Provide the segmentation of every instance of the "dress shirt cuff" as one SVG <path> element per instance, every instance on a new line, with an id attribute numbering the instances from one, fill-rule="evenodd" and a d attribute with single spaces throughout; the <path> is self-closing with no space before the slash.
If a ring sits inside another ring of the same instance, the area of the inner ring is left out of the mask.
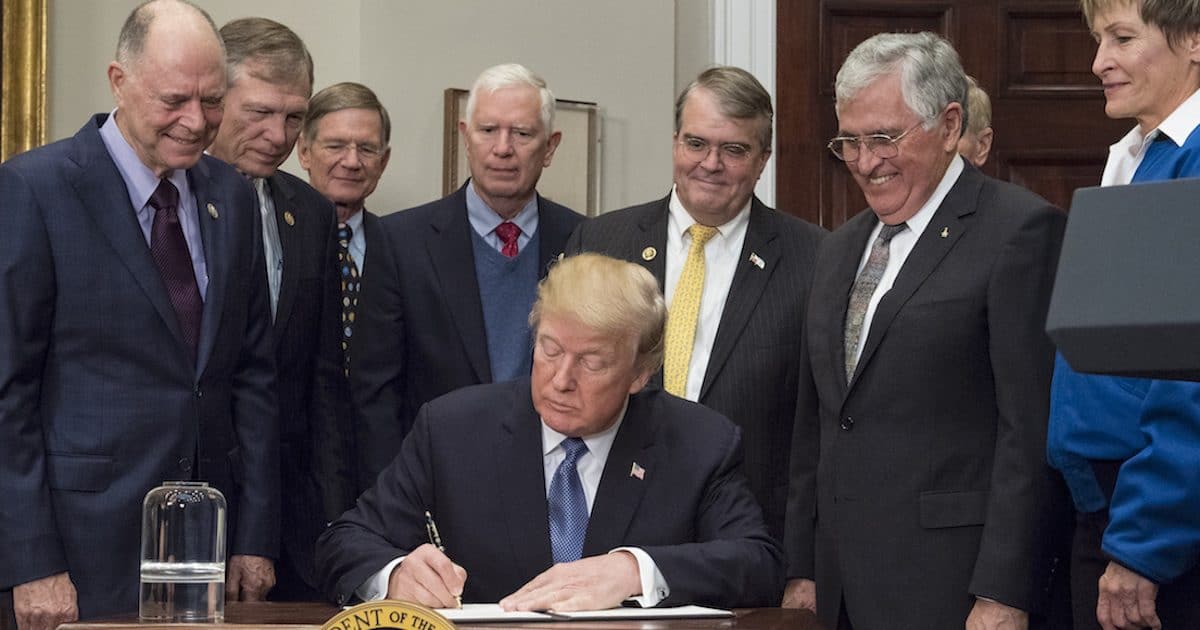
<path id="1" fill-rule="evenodd" d="M 402 561 L 407 556 L 401 556 L 389 562 L 381 570 L 370 577 L 361 585 L 356 589 L 355 594 L 364 602 L 377 601 L 385 598 L 388 592 L 391 573 Z"/>
<path id="2" fill-rule="evenodd" d="M 632 554 L 637 562 L 642 594 L 631 598 L 627 601 L 635 602 L 642 608 L 654 607 L 670 595 L 670 588 L 653 559 L 644 551 L 638 548 L 628 547 L 620 547 L 608 552 L 613 553 L 624 551 Z"/>

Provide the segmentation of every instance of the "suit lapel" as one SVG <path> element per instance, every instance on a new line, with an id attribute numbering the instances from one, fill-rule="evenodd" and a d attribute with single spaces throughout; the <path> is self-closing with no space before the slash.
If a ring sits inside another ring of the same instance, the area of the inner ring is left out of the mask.
<path id="1" fill-rule="evenodd" d="M 637 223 L 639 233 L 632 243 L 636 249 L 628 254 L 628 259 L 638 262 L 655 276 L 661 289 L 665 290 L 666 252 L 670 195 L 652 207 L 651 211 L 638 218 Z"/>
<path id="2" fill-rule="evenodd" d="M 137 209 L 131 207 L 128 192 L 121 175 L 104 145 L 99 133 L 99 127 L 104 121 L 104 116 L 96 116 L 75 137 L 76 154 L 72 157 L 79 171 L 71 179 L 80 199 L 87 200 L 86 208 L 92 219 L 111 244 L 115 252 L 132 275 L 179 344 L 179 349 L 183 357 L 187 355 L 177 317 L 136 216 Z"/>
<path id="3" fill-rule="evenodd" d="M 274 209 L 274 215 L 280 240 L 282 267 L 279 293 L 274 324 L 276 344 L 281 343 L 282 333 L 286 328 L 296 296 L 298 281 L 297 274 L 300 266 L 288 263 L 298 255 L 300 228 L 295 225 L 303 216 L 296 211 L 294 199 L 295 192 L 282 177 L 274 175 L 268 178 Z M 288 215 L 292 218 L 291 222 L 287 221 Z"/>
<path id="4" fill-rule="evenodd" d="M 539 279 L 545 277 L 551 264 L 556 261 L 563 252 L 562 247 L 569 237 L 573 229 L 572 225 L 559 219 L 559 214 L 547 212 L 546 207 L 550 202 L 538 195 L 537 199 L 538 217 L 538 224 L 537 231 L 538 237 L 539 259 L 538 267 Z"/>
<path id="5" fill-rule="evenodd" d="M 761 296 L 782 255 L 777 238 L 778 230 L 770 211 L 755 197 L 752 202 L 749 220 L 743 246 L 736 264 L 735 273 L 725 302 L 699 396 L 702 402 L 736 344 L 751 314 L 757 306 Z M 762 269 L 752 259 L 762 263 Z"/>
<path id="6" fill-rule="evenodd" d="M 855 381 L 870 360 L 898 312 L 938 266 L 968 227 L 961 219 L 975 211 L 980 183 L 977 172 L 967 167 L 943 200 L 903 265 L 892 287 L 881 299 L 876 309 L 866 341 L 855 372 Z"/>
<path id="7" fill-rule="evenodd" d="M 230 199 L 222 194 L 210 181 L 208 166 L 203 159 L 189 171 L 189 179 L 196 202 L 200 229 L 209 281 L 207 286 L 198 345 L 197 378 L 202 375 L 216 340 L 231 270 L 229 266 L 229 220 L 221 220 L 222 213 L 234 210 Z M 216 211 L 216 219 L 207 210 L 210 204 Z"/>
<path id="8" fill-rule="evenodd" d="M 639 263 L 654 275 L 658 282 L 660 289 L 665 293 L 665 284 L 667 237 L 670 194 L 659 202 L 650 207 L 650 211 L 637 218 L 635 236 L 630 242 L 634 249 L 626 253 L 625 259 Z M 663 384 L 663 372 L 660 368 L 649 381 L 649 386 L 661 389 Z"/>
<path id="9" fill-rule="evenodd" d="M 543 464 L 541 426 L 539 416 L 533 407 L 529 392 L 529 380 L 521 379 L 508 389 L 514 394 L 503 422 L 499 425 L 494 456 L 494 468 L 497 472 L 505 509 L 505 523 L 509 541 L 508 548 L 513 552 L 514 574 L 537 575 L 553 563 L 551 550 Z"/>
<path id="10" fill-rule="evenodd" d="M 657 451 L 654 447 L 655 439 L 654 425 L 643 396 L 631 396 L 628 408 L 608 456 L 593 504 L 583 548 L 583 557 L 603 554 L 622 545 L 645 492 L 647 482 L 643 479 L 656 473 Z M 633 475 L 634 464 L 642 469 L 642 478 Z"/>
<path id="11" fill-rule="evenodd" d="M 447 306 L 471 365 L 479 382 L 486 383 L 492 380 L 481 301 L 475 267 L 471 226 L 467 217 L 465 183 L 438 211 L 431 221 L 432 238 L 427 240 L 427 251 L 441 288 L 440 292 Z"/>

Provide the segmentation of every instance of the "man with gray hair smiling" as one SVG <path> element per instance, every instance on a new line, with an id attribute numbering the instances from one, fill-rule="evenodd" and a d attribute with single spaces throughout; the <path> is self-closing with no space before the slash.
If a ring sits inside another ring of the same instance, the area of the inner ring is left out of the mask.
<path id="1" fill-rule="evenodd" d="M 855 47 L 835 79 L 838 134 L 828 145 L 862 190 L 870 207 L 828 236 L 817 257 L 803 344 L 801 387 L 797 405 L 786 543 L 789 559 L 786 605 L 814 608 L 827 627 L 858 630 L 1026 628 L 1043 597 L 1049 572 L 1043 570 L 1051 475 L 1044 461 L 1052 348 L 1043 328 L 1065 215 L 1025 189 L 984 176 L 957 154 L 967 83 L 955 50 L 933 33 L 876 35 Z"/>
<path id="2" fill-rule="evenodd" d="M 458 122 L 471 175 L 467 183 L 443 199 L 384 217 L 382 222 L 392 260 L 371 262 L 370 299 L 357 314 L 354 336 L 371 341 L 354 351 L 348 375 L 358 424 L 370 439 L 358 456 L 370 480 L 391 461 L 421 405 L 442 394 L 467 385 L 506 381 L 529 375 L 530 339 L 527 318 L 539 282 L 551 260 L 560 255 L 567 237 L 584 216 L 539 195 L 535 188 L 544 168 L 550 165 L 563 134 L 554 129 L 555 99 L 543 79 L 522 65 L 509 63 L 487 68 L 475 81 L 468 98 L 465 119 Z"/>
<path id="3" fill-rule="evenodd" d="M 570 611 L 613 608 L 629 600 L 641 606 L 698 604 L 733 607 L 775 606 L 782 586 L 782 552 L 765 528 L 760 511 L 742 476 L 740 430 L 720 414 L 645 385 L 662 364 L 666 308 L 655 278 L 639 265 L 586 253 L 555 264 L 540 286 L 528 320 L 533 332 L 532 375 L 518 380 L 463 388 L 424 405 L 400 451 L 354 508 L 333 524 L 319 540 L 317 562 L 325 592 L 338 601 L 400 599 L 436 607 L 453 607 L 457 597 L 468 603 L 498 602 L 506 610 Z M 441 537 L 426 533 L 433 518 Z"/>

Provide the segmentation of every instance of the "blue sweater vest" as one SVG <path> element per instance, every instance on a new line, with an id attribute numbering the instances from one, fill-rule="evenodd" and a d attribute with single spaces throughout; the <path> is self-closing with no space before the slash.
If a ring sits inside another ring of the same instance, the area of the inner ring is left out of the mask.
<path id="1" fill-rule="evenodd" d="M 475 231 L 471 230 L 476 272 L 483 311 L 489 359 L 493 382 L 504 382 L 527 376 L 531 369 L 531 344 L 528 316 L 535 300 L 538 280 L 539 240 L 535 232 L 528 244 L 512 259 L 506 257 L 484 241 Z"/>

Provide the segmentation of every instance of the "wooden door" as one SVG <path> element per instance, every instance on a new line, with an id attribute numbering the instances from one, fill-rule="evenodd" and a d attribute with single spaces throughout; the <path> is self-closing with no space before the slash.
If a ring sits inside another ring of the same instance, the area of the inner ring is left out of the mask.
<path id="1" fill-rule="evenodd" d="M 878 32 L 932 30 L 955 44 L 967 72 L 976 78 L 992 99 L 995 140 L 985 172 L 1031 189 L 1066 209 L 1076 187 L 1098 185 L 1109 146 L 1133 127 L 1133 121 L 1111 121 L 1103 114 L 1103 94 L 1091 69 L 1095 46 L 1075 0 L 777 0 L 777 202 L 780 209 L 832 229 L 866 207 L 864 198 L 843 164 L 825 149 L 837 130 L 833 89 L 835 74 L 852 47 Z"/>

